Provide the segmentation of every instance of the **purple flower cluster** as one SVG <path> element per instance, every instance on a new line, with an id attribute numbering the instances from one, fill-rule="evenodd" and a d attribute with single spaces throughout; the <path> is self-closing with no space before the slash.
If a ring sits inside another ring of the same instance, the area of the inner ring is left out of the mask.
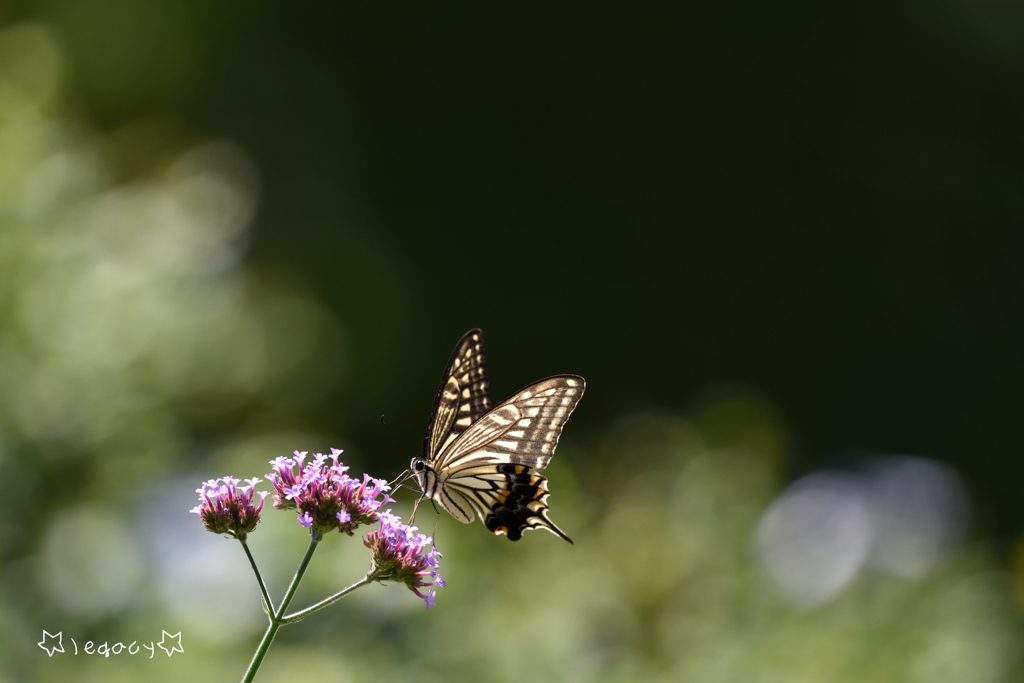
<path id="1" fill-rule="evenodd" d="M 266 475 L 274 487 L 274 506 L 280 509 L 297 509 L 300 513 L 297 520 L 304 526 L 320 533 L 338 530 L 351 536 L 358 525 L 378 522 L 378 508 L 394 500 L 385 493 L 391 489 L 385 480 L 376 479 L 364 474 L 362 481 L 349 477 L 346 473 L 349 468 L 340 463 L 338 456 L 343 452 L 339 449 L 332 449 L 331 455 L 314 454 L 312 461 L 306 463 L 307 452 L 294 451 L 294 458 L 280 457 L 270 462 L 275 470 Z M 382 500 L 376 499 L 384 493 Z"/>
<path id="2" fill-rule="evenodd" d="M 245 539 L 246 535 L 254 530 L 259 522 L 264 498 L 269 492 L 262 491 L 258 492 L 261 498 L 258 507 L 252 504 L 255 486 L 261 480 L 257 478 L 245 480 L 250 486 L 238 487 L 239 480 L 229 476 L 205 482 L 197 491 L 200 495 L 200 504 L 189 511 L 199 515 L 205 527 L 211 532 L 221 534 L 226 533 L 241 540 Z"/>
<path id="3" fill-rule="evenodd" d="M 419 597 L 425 601 L 427 610 L 436 603 L 436 590 L 430 589 L 425 595 L 417 589 L 432 586 L 444 587 L 445 583 L 438 573 L 440 553 L 433 547 L 431 538 L 417 532 L 417 527 L 403 524 L 400 518 L 388 510 L 379 514 L 381 524 L 380 528 L 367 534 L 364 543 L 371 551 L 376 580 L 402 582 Z"/>

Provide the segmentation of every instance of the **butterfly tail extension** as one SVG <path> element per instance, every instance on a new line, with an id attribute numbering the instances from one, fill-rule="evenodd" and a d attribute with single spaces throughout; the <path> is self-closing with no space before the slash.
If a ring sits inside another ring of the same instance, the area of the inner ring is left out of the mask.
<path id="1" fill-rule="evenodd" d="M 497 467 L 499 473 L 504 475 L 504 485 L 496 494 L 486 514 L 481 516 L 486 527 L 495 534 L 503 534 L 513 541 L 520 540 L 523 530 L 544 528 L 572 544 L 572 540 L 553 523 L 548 516 L 549 509 L 546 501 L 549 495 L 546 478 L 524 466 L 513 464 L 504 464 Z"/>

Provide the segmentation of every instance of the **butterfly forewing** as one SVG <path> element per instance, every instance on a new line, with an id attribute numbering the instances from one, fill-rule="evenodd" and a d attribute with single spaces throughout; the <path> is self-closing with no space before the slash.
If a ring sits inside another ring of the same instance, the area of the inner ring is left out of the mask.
<path id="1" fill-rule="evenodd" d="M 483 349 L 482 332 L 477 328 L 466 333 L 457 345 L 444 372 L 424 441 L 424 461 L 435 462 L 440 453 L 473 423 L 490 409 L 490 401 L 488 395 L 488 383 Z"/>
<path id="2" fill-rule="evenodd" d="M 585 390 L 584 378 L 574 375 L 560 375 L 547 378 L 526 387 L 476 421 L 444 450 L 434 465 L 436 469 L 455 470 L 462 467 L 486 463 L 511 463 L 523 465 L 536 470 L 543 469 L 550 461 L 563 427 Z"/>

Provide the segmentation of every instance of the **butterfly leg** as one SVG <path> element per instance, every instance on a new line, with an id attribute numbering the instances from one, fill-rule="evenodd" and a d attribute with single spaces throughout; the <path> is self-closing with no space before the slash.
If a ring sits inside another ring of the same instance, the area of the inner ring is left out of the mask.
<path id="1" fill-rule="evenodd" d="M 420 503 L 423 499 L 422 495 L 421 497 L 416 500 L 414 504 L 413 510 L 410 516 L 409 521 L 410 526 L 414 523 L 416 514 Z"/>
<path id="2" fill-rule="evenodd" d="M 436 532 L 438 525 L 440 517 L 440 512 L 438 511 L 435 521 L 433 531 L 431 536 L 432 544 L 435 550 L 437 550 L 436 537 Z"/>

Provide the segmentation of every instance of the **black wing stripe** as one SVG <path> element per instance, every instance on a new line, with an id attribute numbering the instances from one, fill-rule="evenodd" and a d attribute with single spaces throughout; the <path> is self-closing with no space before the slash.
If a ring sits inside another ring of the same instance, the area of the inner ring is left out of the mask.
<path id="1" fill-rule="evenodd" d="M 441 486 L 441 504 L 450 514 L 458 520 L 464 523 L 471 523 L 474 518 L 474 505 L 471 503 L 472 499 L 464 495 L 461 491 L 457 491 L 455 487 Z"/>
<path id="2" fill-rule="evenodd" d="M 440 400 L 430 432 L 430 452 L 435 452 L 444 445 L 437 442 L 444 438 L 451 430 L 453 425 L 456 421 L 457 412 L 455 408 L 458 404 L 458 400 L 460 393 L 460 384 L 454 377 L 449 377 L 447 381 L 441 388 Z"/>

